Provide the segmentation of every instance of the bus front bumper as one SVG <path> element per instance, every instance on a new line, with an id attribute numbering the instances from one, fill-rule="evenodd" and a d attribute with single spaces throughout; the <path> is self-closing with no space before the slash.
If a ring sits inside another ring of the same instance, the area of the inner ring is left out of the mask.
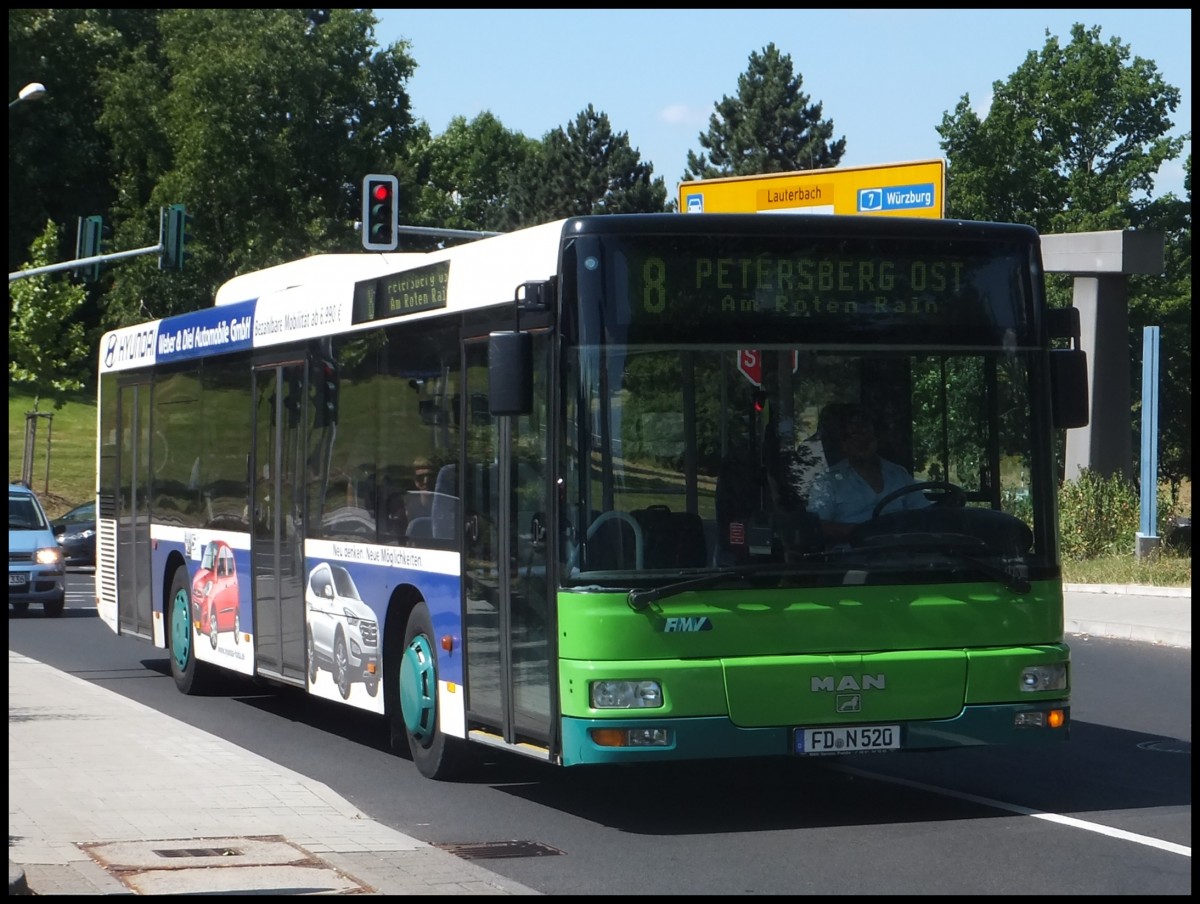
<path id="1" fill-rule="evenodd" d="M 683 718 L 591 719 L 564 717 L 562 728 L 562 763 L 566 766 L 785 756 L 796 756 L 796 732 L 824 726 L 779 726 L 741 729 L 724 716 Z M 969 706 L 953 719 L 903 722 L 897 724 L 899 746 L 893 752 L 935 750 L 1008 744 L 1037 745 L 1066 742 L 1069 738 L 1070 710 L 1068 701 L 1040 701 L 1035 704 Z M 1060 713 L 1061 725 L 1049 728 L 1050 713 Z M 846 755 L 846 751 L 834 750 L 827 754 L 802 755 Z"/>

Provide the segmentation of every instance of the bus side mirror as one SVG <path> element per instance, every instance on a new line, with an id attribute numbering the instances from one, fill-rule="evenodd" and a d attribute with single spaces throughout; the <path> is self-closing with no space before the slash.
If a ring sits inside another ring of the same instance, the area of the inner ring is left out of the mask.
<path id="1" fill-rule="evenodd" d="M 532 366 L 532 335 L 526 332 L 504 331 L 490 333 L 488 343 L 488 403 L 490 413 L 494 416 L 530 414 L 532 410 L 533 385 Z"/>
<path id="2" fill-rule="evenodd" d="M 1067 348 L 1052 348 L 1050 352 L 1050 372 L 1052 399 L 1052 414 L 1055 427 L 1068 429 L 1087 426 L 1089 419 L 1089 394 L 1086 352 L 1080 350 L 1080 316 L 1077 307 L 1064 307 L 1046 310 L 1046 326 L 1049 340 L 1067 339 L 1071 346 Z"/>
<path id="3" fill-rule="evenodd" d="M 1088 426 L 1089 421 L 1089 404 L 1087 362 L 1086 352 L 1076 349 L 1052 349 L 1050 353 L 1052 404 L 1054 426 L 1058 428 L 1076 428 Z"/>

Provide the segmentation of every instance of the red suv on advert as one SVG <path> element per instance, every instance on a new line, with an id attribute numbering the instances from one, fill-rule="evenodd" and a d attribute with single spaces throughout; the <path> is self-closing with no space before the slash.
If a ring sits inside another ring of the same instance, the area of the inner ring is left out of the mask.
<path id="1" fill-rule="evenodd" d="M 213 649 L 217 649 L 219 633 L 233 631 L 235 644 L 240 641 L 240 604 L 236 562 L 232 548 L 225 541 L 215 540 L 208 543 L 203 552 L 201 564 L 192 582 L 192 622 L 198 633 L 208 635 Z"/>

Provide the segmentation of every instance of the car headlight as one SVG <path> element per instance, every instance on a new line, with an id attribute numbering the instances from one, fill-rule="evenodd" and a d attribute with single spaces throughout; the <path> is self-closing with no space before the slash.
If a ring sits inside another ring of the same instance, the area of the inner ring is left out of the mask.
<path id="1" fill-rule="evenodd" d="M 599 709 L 657 708 L 663 706 L 663 697 L 660 684 L 654 680 L 601 680 L 590 683 L 591 707 Z"/>
<path id="2" fill-rule="evenodd" d="M 95 530 L 84 530 L 80 532 L 64 535 L 59 542 L 70 541 L 74 542 L 83 541 L 95 536 Z"/>
<path id="3" fill-rule="evenodd" d="M 38 565 L 54 565 L 62 563 L 62 553 L 60 547 L 57 546 L 53 547 L 46 547 L 40 548 L 36 551 L 34 559 Z"/>

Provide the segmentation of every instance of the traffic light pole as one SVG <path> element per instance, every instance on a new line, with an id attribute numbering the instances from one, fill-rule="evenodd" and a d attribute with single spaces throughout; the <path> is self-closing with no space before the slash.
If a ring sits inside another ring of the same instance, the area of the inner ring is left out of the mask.
<path id="1" fill-rule="evenodd" d="M 188 217 L 184 205 L 171 205 L 167 208 L 160 208 L 159 241 L 156 245 L 119 252 L 89 256 L 36 268 L 9 273 L 9 282 L 28 277 L 65 270 L 78 269 L 124 259 L 151 254 L 159 255 L 160 269 L 182 269 Z M 82 234 L 77 239 L 77 255 L 82 249 Z M 98 233 L 95 248 L 99 246 Z"/>
<path id="2" fill-rule="evenodd" d="M 121 252 L 99 255 L 67 261 L 28 270 L 11 272 L 8 277 L 10 282 L 18 279 L 65 270 L 82 268 L 89 265 L 97 264 L 150 254 L 160 254 L 165 250 L 165 246 L 161 243 L 153 246 Z"/>

